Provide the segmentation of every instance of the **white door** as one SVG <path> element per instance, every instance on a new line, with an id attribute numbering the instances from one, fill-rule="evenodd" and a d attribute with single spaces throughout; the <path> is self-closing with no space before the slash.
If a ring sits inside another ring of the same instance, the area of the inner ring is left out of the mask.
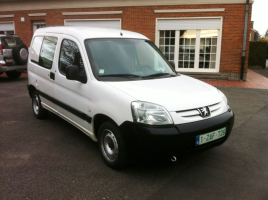
<path id="1" fill-rule="evenodd" d="M 64 20 L 64 25 L 67 26 L 81 26 L 98 27 L 110 28 L 117 29 L 121 29 L 121 19 L 68 19 Z"/>
<path id="2" fill-rule="evenodd" d="M 81 45 L 78 40 L 70 36 L 64 35 L 61 40 L 60 45 L 59 55 L 57 55 L 58 59 L 57 58 L 55 62 L 57 66 L 55 70 L 54 98 L 58 105 L 57 109 L 62 116 L 63 117 L 67 117 L 67 120 L 79 128 L 86 133 L 92 130 L 91 125 L 91 118 L 89 108 L 89 88 L 88 84 L 73 80 L 68 80 L 66 77 L 66 67 L 70 65 L 75 65 L 79 67 L 79 73 L 87 76 L 87 82 L 89 81 L 89 77 L 84 66 L 85 57 L 81 50 Z"/>

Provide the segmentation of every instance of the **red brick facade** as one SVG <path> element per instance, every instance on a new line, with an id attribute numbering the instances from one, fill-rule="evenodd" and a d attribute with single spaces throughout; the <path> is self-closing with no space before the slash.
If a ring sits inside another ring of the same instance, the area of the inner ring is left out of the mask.
<path id="1" fill-rule="evenodd" d="M 243 38 L 245 15 L 245 4 L 218 4 L 216 5 L 194 5 L 172 6 L 157 6 L 135 7 L 124 7 L 102 8 L 65 9 L 49 10 L 22 11 L 6 12 L 1 12 L 1 15 L 15 14 L 15 16 L 11 18 L 0 18 L 0 21 L 14 21 L 15 29 L 15 34 L 21 37 L 24 42 L 29 46 L 33 33 L 33 21 L 40 20 L 45 20 L 47 26 L 64 25 L 64 19 L 98 19 L 121 18 L 122 28 L 124 30 L 134 31 L 143 34 L 155 42 L 155 32 L 156 18 L 190 17 L 214 17 L 219 16 L 223 17 L 222 36 L 220 67 L 220 72 L 225 73 L 234 73 L 237 75 L 240 73 Z M 225 11 L 219 12 L 201 12 L 179 13 L 154 13 L 154 10 L 190 9 L 207 9 L 211 8 L 225 8 Z M 91 12 L 94 11 L 123 11 L 123 14 L 105 15 L 91 15 L 69 16 L 63 16 L 61 12 Z M 245 68 L 245 72 L 247 72 L 247 63 L 249 42 L 252 4 L 250 6 L 249 13 L 247 41 L 247 52 Z M 46 16 L 40 17 L 29 17 L 28 13 L 46 13 Z M 21 17 L 25 17 L 25 21 L 21 23 Z"/>

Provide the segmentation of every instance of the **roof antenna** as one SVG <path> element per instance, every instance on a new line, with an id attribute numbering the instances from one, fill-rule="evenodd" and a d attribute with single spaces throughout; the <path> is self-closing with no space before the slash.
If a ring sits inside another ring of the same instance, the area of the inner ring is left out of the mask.
<path id="1" fill-rule="evenodd" d="M 124 34 L 120 33 L 121 36 L 124 36 L 122 35 Z"/>

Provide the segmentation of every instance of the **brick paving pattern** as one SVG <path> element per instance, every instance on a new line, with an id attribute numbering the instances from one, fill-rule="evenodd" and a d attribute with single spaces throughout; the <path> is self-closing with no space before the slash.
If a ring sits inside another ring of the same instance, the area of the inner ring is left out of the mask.
<path id="1" fill-rule="evenodd" d="M 264 89 L 268 89 L 268 78 L 265 77 L 259 74 L 252 71 L 253 70 L 248 69 L 247 76 L 247 81 L 233 81 L 211 80 L 201 80 L 209 84 L 214 86 L 227 87 L 232 87 L 249 88 Z"/>

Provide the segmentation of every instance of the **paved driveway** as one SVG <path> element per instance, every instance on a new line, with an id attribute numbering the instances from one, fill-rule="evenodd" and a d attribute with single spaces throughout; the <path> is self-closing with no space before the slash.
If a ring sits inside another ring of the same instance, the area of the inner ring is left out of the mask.
<path id="1" fill-rule="evenodd" d="M 146 199 L 250 199 L 268 199 L 268 100 L 268 90 L 237 88 L 220 88 L 228 97 L 236 116 L 235 126 L 229 140 L 221 146 L 200 154 L 183 159 L 175 163 L 133 164 L 122 171 L 114 171 L 104 165 L 97 149 L 97 145 L 79 130 L 53 114 L 46 120 L 36 120 L 31 109 L 31 101 L 26 90 L 27 77 L 22 77 L 15 82 L 0 76 L 0 103 L 1 107 L 0 116 L 0 199 L 137 199 L 141 200 Z"/>

